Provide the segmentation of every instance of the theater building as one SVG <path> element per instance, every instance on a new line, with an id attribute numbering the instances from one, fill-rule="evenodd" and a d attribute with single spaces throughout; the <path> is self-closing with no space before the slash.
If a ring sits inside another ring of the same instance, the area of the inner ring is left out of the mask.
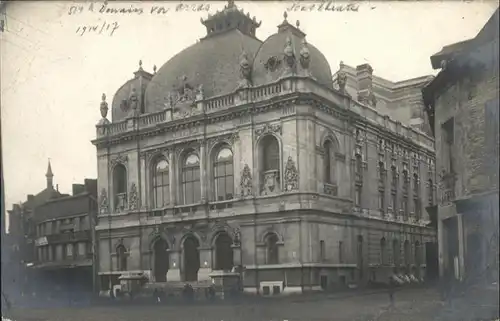
<path id="1" fill-rule="evenodd" d="M 93 143 L 97 148 L 99 201 L 100 209 L 96 230 L 101 288 L 107 290 L 119 283 L 119 277 L 137 273 L 147 276 L 149 284 L 189 283 L 201 286 L 224 278 L 241 277 L 244 291 L 256 293 L 289 293 L 340 287 L 349 283 L 364 284 L 371 280 L 385 282 L 393 272 L 406 272 L 422 276 L 425 271 L 425 242 L 435 242 L 435 231 L 427 226 L 429 219 L 423 207 L 435 200 L 434 170 L 434 140 L 422 129 L 429 125 L 424 114 L 421 89 L 430 79 L 425 77 L 401 83 L 393 83 L 377 78 L 375 82 L 369 64 L 353 68 L 341 65 L 333 77 L 328 61 L 318 49 L 307 42 L 306 34 L 284 18 L 276 33 L 261 41 L 255 35 L 260 23 L 229 2 L 223 11 L 202 20 L 208 32 L 201 40 L 176 55 L 152 73 L 145 71 L 141 64 L 133 77 L 117 90 L 109 107 L 105 94 L 100 107 L 102 118 L 98 123 Z M 420 123 L 415 127 L 410 120 L 417 118 Z M 111 107 L 112 122 L 106 117 Z"/>

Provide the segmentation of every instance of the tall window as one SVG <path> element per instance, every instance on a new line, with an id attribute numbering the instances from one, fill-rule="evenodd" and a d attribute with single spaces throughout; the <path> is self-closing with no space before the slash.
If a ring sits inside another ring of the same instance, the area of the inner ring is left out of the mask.
<path id="1" fill-rule="evenodd" d="M 387 263 L 386 256 L 386 242 L 385 238 L 382 238 L 380 241 L 380 257 L 381 265 L 385 265 Z"/>
<path id="2" fill-rule="evenodd" d="M 414 202 L 415 216 L 418 221 L 421 217 L 422 212 L 421 211 L 421 206 L 420 199 L 418 198 L 414 198 Z"/>
<path id="3" fill-rule="evenodd" d="M 362 188 L 361 186 L 357 185 L 355 187 L 355 198 L 354 196 L 355 205 L 359 207 L 361 206 Z"/>
<path id="4" fill-rule="evenodd" d="M 269 264 L 277 264 L 279 263 L 278 242 L 278 237 L 275 233 L 271 233 L 266 236 L 265 242 L 266 244 L 266 263 Z"/>
<path id="5" fill-rule="evenodd" d="M 114 167 L 113 174 L 113 188 L 114 192 L 115 210 L 123 210 L 126 208 L 127 194 L 127 172 L 125 166 L 121 164 Z"/>
<path id="6" fill-rule="evenodd" d="M 378 198 L 379 208 L 383 213 L 385 210 L 385 191 L 383 190 L 379 190 L 379 194 Z"/>
<path id="7" fill-rule="evenodd" d="M 344 263 L 343 260 L 344 262 L 344 258 L 343 251 L 344 251 L 343 246 L 343 242 L 341 241 L 339 241 L 338 245 L 338 249 L 339 263 Z"/>
<path id="8" fill-rule="evenodd" d="M 201 198 L 200 181 L 200 164 L 199 159 L 197 155 L 193 153 L 187 155 L 184 162 L 182 169 L 182 186 L 183 198 L 184 204 L 194 204 L 199 202 Z"/>
<path id="9" fill-rule="evenodd" d="M 385 166 L 383 162 L 379 162 L 378 165 L 378 177 L 380 182 L 383 183 L 385 182 Z"/>
<path id="10" fill-rule="evenodd" d="M 418 197 L 420 194 L 420 187 L 418 174 L 414 174 L 413 177 L 413 192 L 415 197 Z"/>
<path id="11" fill-rule="evenodd" d="M 335 180 L 335 168 L 333 160 L 334 158 L 334 151 L 332 142 L 330 140 L 326 140 L 324 144 L 324 178 L 326 183 L 330 184 L 334 184 Z"/>
<path id="12" fill-rule="evenodd" d="M 398 181 L 397 172 L 396 166 L 391 166 L 391 176 L 392 184 L 391 184 L 393 189 L 396 189 L 398 185 Z"/>
<path id="13" fill-rule="evenodd" d="M 454 172 L 453 159 L 454 134 L 454 119 L 453 117 L 443 123 L 441 127 L 442 133 L 442 142 L 443 146 L 441 151 L 443 160 L 444 160 L 444 164 L 447 164 L 447 170 L 450 174 Z"/>
<path id="14" fill-rule="evenodd" d="M 391 194 L 391 205 L 394 213 L 397 213 L 398 208 L 397 207 L 397 195 L 395 191 L 394 190 Z"/>
<path id="15" fill-rule="evenodd" d="M 153 190 L 154 204 L 155 208 L 162 208 L 170 203 L 170 195 L 169 172 L 169 166 L 168 162 L 164 159 L 160 159 L 156 164 L 154 171 L 153 178 Z"/>
<path id="16" fill-rule="evenodd" d="M 264 172 L 271 170 L 279 170 L 280 166 L 279 153 L 279 145 L 277 140 L 274 136 L 268 135 L 262 139 L 262 160 L 263 158 L 262 168 Z"/>
<path id="17" fill-rule="evenodd" d="M 120 271 L 126 271 L 127 269 L 127 255 L 125 247 L 126 246 L 120 245 L 116 247 L 117 257 L 117 270 Z"/>
<path id="18" fill-rule="evenodd" d="M 404 193 L 408 193 L 409 181 L 408 171 L 407 170 L 403 170 L 403 191 Z"/>
<path id="19" fill-rule="evenodd" d="M 362 162 L 362 156 L 358 154 L 356 154 L 355 159 L 355 172 L 356 180 L 360 180 L 361 182 L 362 176 L 363 165 Z"/>
<path id="20" fill-rule="evenodd" d="M 320 262 L 323 262 L 325 259 L 325 244 L 324 240 L 320 240 Z"/>
<path id="21" fill-rule="evenodd" d="M 401 208 L 403 212 L 404 218 L 407 219 L 408 217 L 409 211 L 408 202 L 408 198 L 407 196 L 403 196 L 402 201 Z"/>
<path id="22" fill-rule="evenodd" d="M 214 172 L 215 190 L 216 200 L 218 201 L 229 200 L 233 198 L 234 185 L 233 160 L 233 153 L 229 148 L 225 147 L 220 150 L 216 156 L 214 164 Z"/>

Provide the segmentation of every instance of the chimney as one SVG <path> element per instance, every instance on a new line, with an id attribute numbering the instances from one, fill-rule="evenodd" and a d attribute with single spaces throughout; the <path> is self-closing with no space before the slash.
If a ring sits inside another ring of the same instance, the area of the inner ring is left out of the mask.
<path id="1" fill-rule="evenodd" d="M 85 185 L 81 184 L 73 184 L 72 187 L 72 195 L 77 195 L 82 193 L 85 192 Z"/>
<path id="2" fill-rule="evenodd" d="M 356 67 L 356 74 L 358 85 L 358 100 L 363 103 L 373 107 L 375 107 L 376 103 L 375 97 L 373 93 L 373 88 L 372 77 L 373 71 L 372 67 L 368 64 L 363 64 Z"/>
<path id="3" fill-rule="evenodd" d="M 29 204 L 30 203 L 34 202 L 34 195 L 31 194 L 27 196 L 27 200 Z"/>

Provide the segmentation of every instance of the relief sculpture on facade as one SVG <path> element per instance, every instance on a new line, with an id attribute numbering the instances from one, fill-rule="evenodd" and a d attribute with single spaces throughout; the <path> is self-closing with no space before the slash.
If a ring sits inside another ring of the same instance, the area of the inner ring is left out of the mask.
<path id="1" fill-rule="evenodd" d="M 240 184 L 241 190 L 241 196 L 243 197 L 247 197 L 252 195 L 252 191 L 253 187 L 251 172 L 249 167 L 248 164 L 245 164 L 241 176 L 241 180 Z"/>
<path id="2" fill-rule="evenodd" d="M 101 191 L 100 198 L 99 207 L 100 205 L 100 213 L 108 213 L 109 211 L 109 207 L 107 193 L 105 188 L 104 187 Z"/>
<path id="3" fill-rule="evenodd" d="M 137 188 L 135 183 L 132 183 L 130 191 L 129 202 L 129 209 L 132 210 L 137 210 L 139 205 L 138 202 L 138 195 Z"/>
<path id="4" fill-rule="evenodd" d="M 294 162 L 291 156 L 289 156 L 286 164 L 285 171 L 284 180 L 285 178 L 285 191 L 289 192 L 290 191 L 298 190 L 298 177 L 299 179 L 298 171 Z"/>
<path id="5" fill-rule="evenodd" d="M 267 133 L 277 133 L 281 135 L 282 129 L 281 124 L 268 124 L 266 123 L 262 128 L 254 130 L 257 137 Z"/>

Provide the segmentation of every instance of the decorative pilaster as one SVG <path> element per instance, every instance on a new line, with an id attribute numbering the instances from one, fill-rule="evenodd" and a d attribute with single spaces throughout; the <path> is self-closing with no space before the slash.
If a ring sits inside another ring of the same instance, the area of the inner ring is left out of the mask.
<path id="1" fill-rule="evenodd" d="M 208 199 L 208 191 L 207 170 L 206 144 L 203 140 L 200 144 L 200 170 L 201 176 L 200 174 L 201 196 L 201 201 L 202 203 L 206 203 Z"/>

